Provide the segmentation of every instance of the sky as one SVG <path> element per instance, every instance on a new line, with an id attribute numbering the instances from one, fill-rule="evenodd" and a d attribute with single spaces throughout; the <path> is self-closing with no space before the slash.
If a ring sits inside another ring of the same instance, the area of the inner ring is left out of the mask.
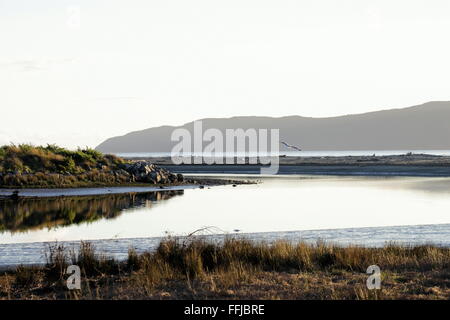
<path id="1" fill-rule="evenodd" d="M 29 142 L 35 144 L 55 143 L 71 148 L 97 145 L 107 138 L 159 125 L 179 125 L 201 118 L 247 115 L 278 116 L 298 115 L 314 117 L 323 117 L 405 107 L 438 100 L 450 100 L 449 80 L 450 70 L 450 0 L 167 0 L 163 1 L 145 0 L 0 0 L 0 144 Z"/>

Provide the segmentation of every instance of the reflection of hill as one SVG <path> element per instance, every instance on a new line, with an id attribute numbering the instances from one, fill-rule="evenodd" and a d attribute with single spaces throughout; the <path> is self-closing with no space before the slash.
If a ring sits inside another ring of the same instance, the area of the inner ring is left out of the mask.
<path id="1" fill-rule="evenodd" d="M 119 194 L 95 196 L 85 196 L 35 199 L 20 199 L 19 201 L 7 200 L 0 200 L 0 231 L 22 232 L 34 229 L 39 229 L 56 227 L 95 221 L 103 218 L 110 219 L 119 216 L 125 209 L 139 207 L 151 207 L 154 201 L 166 200 L 178 195 L 183 195 L 183 190 L 173 191 Z"/>

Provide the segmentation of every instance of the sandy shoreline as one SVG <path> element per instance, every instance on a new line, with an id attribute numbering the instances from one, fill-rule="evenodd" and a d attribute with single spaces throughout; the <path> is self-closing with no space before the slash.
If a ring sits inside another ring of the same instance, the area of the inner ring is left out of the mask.
<path id="1" fill-rule="evenodd" d="M 343 166 L 352 165 L 375 165 L 379 166 L 388 165 L 405 165 L 428 166 L 450 166 L 450 156 L 444 156 L 425 154 L 401 154 L 403 155 L 369 156 L 316 156 L 312 157 L 290 156 L 279 156 L 279 165 L 315 165 L 328 166 L 339 165 Z M 134 160 L 146 160 L 158 165 L 174 165 L 172 161 L 171 157 L 132 157 L 125 159 Z M 247 157 L 238 159 L 243 160 L 244 158 L 245 164 L 249 164 L 252 158 Z M 237 161 L 238 158 L 233 158 L 233 164 L 239 164 Z M 206 163 L 198 164 L 199 165 L 206 165 Z M 192 162 L 194 158 L 191 158 Z"/>
<path id="2" fill-rule="evenodd" d="M 19 197 L 49 197 L 72 196 L 82 196 L 99 195 L 110 194 L 133 193 L 160 192 L 174 190 L 181 190 L 199 188 L 201 185 L 177 185 L 175 186 L 166 186 L 161 188 L 153 186 L 145 187 L 135 187 L 131 186 L 121 187 L 104 187 L 82 188 L 76 188 L 34 189 L 0 189 L 0 196 L 11 196 L 14 191 L 19 190 Z"/>
<path id="3" fill-rule="evenodd" d="M 411 245 L 431 244 L 441 247 L 450 248 L 450 241 L 447 236 L 450 231 L 450 224 L 433 224 L 431 225 L 415 225 L 375 227 L 365 227 L 326 229 L 298 230 L 269 232 L 231 233 L 201 235 L 201 238 L 215 242 L 222 242 L 228 237 L 240 239 L 247 239 L 254 242 L 265 242 L 270 243 L 278 240 L 291 241 L 298 238 L 309 243 L 315 243 L 319 240 L 345 247 L 355 245 L 377 248 L 383 247 L 389 240 L 385 234 L 393 233 L 397 234 L 396 242 Z M 0 257 L 0 271 L 11 269 L 20 265 L 44 265 L 46 261 L 44 254 L 50 245 L 54 245 L 57 240 L 41 241 L 10 243 L 0 243 L 0 251 L 9 253 Z M 108 253 L 120 262 L 126 260 L 129 248 L 133 247 L 137 252 L 142 253 L 149 250 L 153 251 L 164 238 L 163 236 L 153 236 L 144 238 L 87 239 L 85 240 L 91 243 L 102 253 Z M 57 242 L 67 247 L 78 247 L 82 240 L 64 240 Z M 437 242 L 430 240 L 440 234 L 444 242 Z M 421 239 L 413 237 L 413 233 L 421 233 Z M 187 235 L 179 235 L 180 240 Z"/>
<path id="4" fill-rule="evenodd" d="M 340 165 L 336 166 L 330 165 L 323 166 L 319 165 L 280 165 L 278 172 L 279 175 L 325 175 L 348 176 L 389 176 L 422 177 L 450 177 L 450 166 L 446 167 L 440 166 L 413 166 L 409 165 L 395 166 L 389 166 L 385 165 L 381 166 L 367 165 L 362 166 L 350 165 Z M 165 167 L 175 173 L 190 174 L 225 174 L 229 175 L 236 174 L 259 174 L 261 169 L 260 165 L 168 165 Z"/>
<path id="5" fill-rule="evenodd" d="M 280 157 L 278 175 L 325 175 L 348 176 L 393 176 L 416 177 L 450 177 L 450 157 L 422 154 L 408 154 L 404 155 L 376 156 L 309 157 Z M 24 188 L 18 189 L 10 188 L 0 189 L 0 197 L 11 196 L 15 190 L 20 190 L 20 197 L 46 197 L 69 196 L 79 196 L 113 194 L 133 192 L 151 192 L 169 190 L 182 190 L 202 187 L 202 185 L 229 184 L 240 183 L 232 180 L 226 182 L 222 180 L 219 184 L 216 179 L 207 178 L 192 184 L 157 186 L 125 186 L 103 187 L 69 188 L 41 189 Z M 246 157 L 247 164 L 190 164 L 174 165 L 170 157 L 159 157 L 155 158 L 135 158 L 131 160 L 146 160 L 163 167 L 175 173 L 189 174 L 193 175 L 200 174 L 217 174 L 236 175 L 247 174 L 256 175 L 260 174 L 262 164 L 248 164 L 250 159 Z"/>
<path id="6" fill-rule="evenodd" d="M 255 182 L 240 179 L 236 180 L 227 178 L 197 177 L 191 177 L 181 184 L 174 184 L 154 185 L 150 184 L 146 185 L 140 184 L 140 185 L 108 186 L 81 187 L 75 188 L 0 188 L 0 199 L 8 198 L 18 191 L 18 196 L 21 198 L 33 198 L 54 197 L 77 196 L 91 196 L 111 194 L 139 193 L 158 192 L 184 190 L 224 185 L 251 184 Z"/>
<path id="7" fill-rule="evenodd" d="M 365 176 L 413 176 L 436 177 L 450 177 L 450 157 L 424 154 L 405 154 L 403 155 L 375 156 L 336 156 L 312 157 L 284 156 L 279 157 L 279 169 L 278 174 L 334 175 Z M 210 174 L 259 174 L 262 164 L 251 164 L 251 158 L 244 158 L 245 164 L 237 164 L 237 158 L 234 159 L 234 164 L 217 164 L 209 165 L 205 163 L 199 164 L 188 164 L 174 165 L 170 157 L 156 157 L 152 158 L 132 158 L 132 160 L 141 160 L 145 159 L 176 173 L 197 174 L 207 173 Z"/>

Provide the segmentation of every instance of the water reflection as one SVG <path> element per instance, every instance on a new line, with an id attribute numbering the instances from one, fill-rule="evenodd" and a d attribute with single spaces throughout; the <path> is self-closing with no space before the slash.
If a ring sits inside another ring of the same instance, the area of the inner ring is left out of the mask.
<path id="1" fill-rule="evenodd" d="M 21 199 L 17 201 L 9 200 L 0 200 L 0 232 L 4 233 L 8 231 L 12 233 L 23 232 L 48 228 L 49 229 L 76 224 L 88 223 L 102 219 L 112 219 L 117 217 L 123 213 L 126 209 L 135 208 L 151 208 L 154 202 L 158 201 L 167 200 L 178 195 L 182 195 L 184 190 L 169 190 L 171 191 L 140 193 L 112 194 L 97 196 L 77 196 L 71 197 L 49 198 Z"/>
<path id="2" fill-rule="evenodd" d="M 392 178 L 370 177 L 335 177 L 280 176 L 261 179 L 263 183 L 251 185 L 227 186 L 199 189 L 186 189 L 183 196 L 166 201 L 161 201 L 161 205 L 152 205 L 155 200 L 169 198 L 175 194 L 169 190 L 138 196 L 133 199 L 128 195 L 110 195 L 99 197 L 62 198 L 57 201 L 64 204 L 45 204 L 45 200 L 41 199 L 42 206 L 35 205 L 33 200 L 7 207 L 0 204 L 0 244 L 26 243 L 49 241 L 111 240 L 145 238 L 166 236 L 167 232 L 176 235 L 185 235 L 204 227 L 212 227 L 228 232 L 239 229 L 240 233 L 283 232 L 347 228 L 377 227 L 446 224 L 450 224 L 450 178 Z M 443 232 L 435 233 L 429 229 L 414 229 L 410 236 L 418 240 L 425 238 L 425 233 L 436 234 L 438 238 L 431 236 L 425 239 L 441 242 Z M 378 239 L 395 240 L 398 236 L 381 230 Z M 351 235 L 345 235 L 349 239 L 361 239 L 361 233 L 350 230 Z M 65 213 L 61 208 L 72 208 L 76 213 Z M 80 223 L 95 220 L 95 223 Z M 92 199 L 85 203 L 81 199 Z M 0 245 L 0 256 L 4 254 Z M 120 214 L 127 210 L 129 214 Z M 446 237 L 450 232 L 444 231 Z"/>

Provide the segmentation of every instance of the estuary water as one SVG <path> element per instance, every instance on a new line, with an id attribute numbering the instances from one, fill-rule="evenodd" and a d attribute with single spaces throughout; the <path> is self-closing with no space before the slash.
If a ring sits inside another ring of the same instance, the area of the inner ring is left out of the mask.
<path id="1" fill-rule="evenodd" d="M 92 196 L 35 199 L 15 201 L 0 201 L 0 266 L 8 265 L 42 263 L 47 244 L 56 241 L 76 245 L 79 240 L 93 241 L 96 247 L 118 258 L 124 258 L 129 248 L 134 247 L 139 251 L 150 250 L 156 246 L 162 237 L 169 235 L 185 236 L 196 230 L 205 228 L 200 234 L 218 240 L 230 235 L 258 240 L 271 241 L 279 239 L 294 241 L 316 241 L 320 239 L 345 245 L 356 244 L 371 246 L 381 246 L 390 241 L 410 244 L 431 243 L 450 247 L 450 178 L 361 177 L 307 176 L 287 176 L 259 177 L 242 176 L 238 178 L 260 180 L 258 184 L 231 186 L 206 187 L 202 189 L 170 190 L 139 193 L 109 194 Z"/>

